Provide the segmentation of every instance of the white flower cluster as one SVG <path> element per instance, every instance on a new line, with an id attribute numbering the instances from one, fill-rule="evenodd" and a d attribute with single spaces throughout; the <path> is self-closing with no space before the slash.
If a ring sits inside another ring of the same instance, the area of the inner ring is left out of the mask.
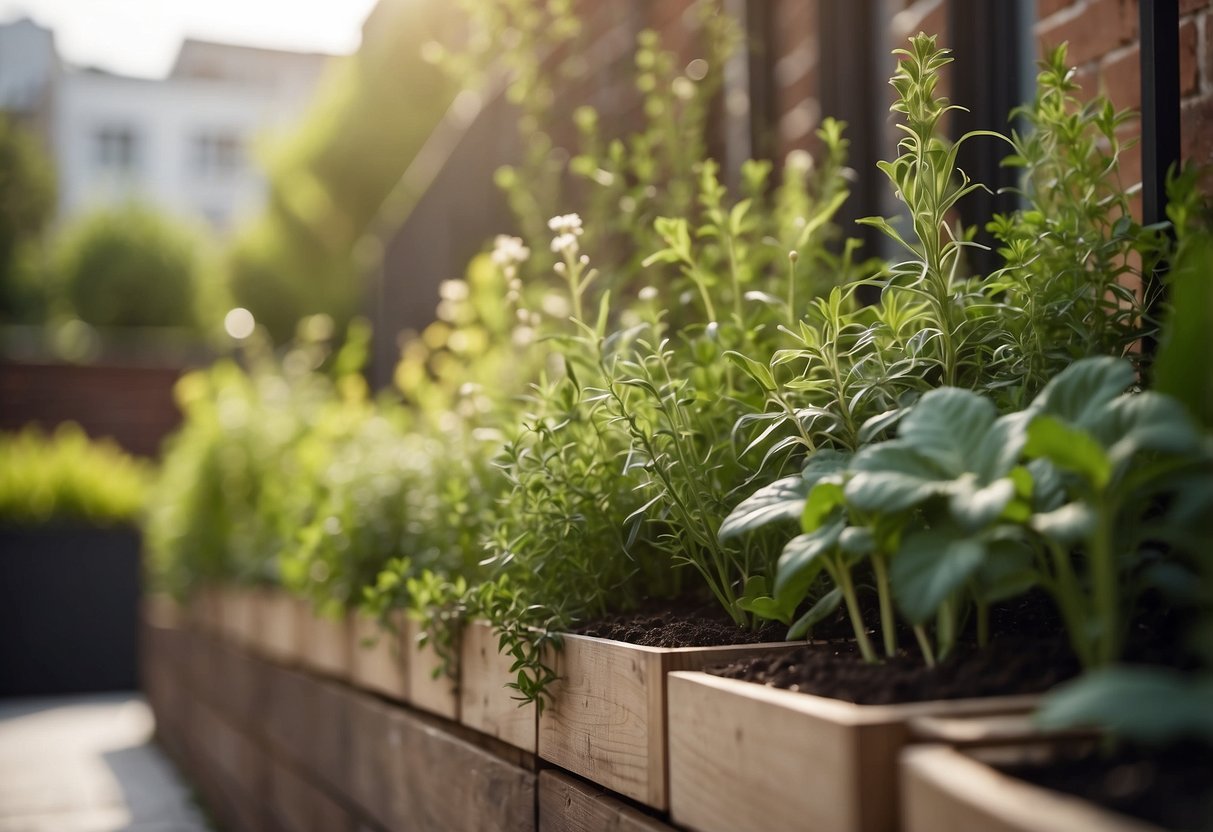
<path id="1" fill-rule="evenodd" d="M 579 214 L 573 213 L 551 218 L 548 223 L 549 229 L 555 233 L 551 246 L 553 252 L 570 257 L 575 257 L 579 250 L 578 238 L 583 233 L 582 222 Z"/>
<path id="2" fill-rule="evenodd" d="M 493 263 L 502 269 L 508 278 L 512 278 L 516 272 L 516 267 L 529 258 L 530 251 L 521 238 L 507 235 L 496 235 L 494 242 L 494 247 L 490 256 Z"/>

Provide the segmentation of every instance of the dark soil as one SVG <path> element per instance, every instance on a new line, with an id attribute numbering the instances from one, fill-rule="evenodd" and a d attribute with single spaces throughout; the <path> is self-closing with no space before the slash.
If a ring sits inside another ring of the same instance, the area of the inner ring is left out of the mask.
<path id="1" fill-rule="evenodd" d="M 903 651 L 879 664 L 865 663 L 853 643 L 815 644 L 793 651 L 740 660 L 708 672 L 796 691 L 820 695 L 866 705 L 873 705 L 1041 692 L 1077 674 L 1078 665 L 1064 642 L 1006 637 L 992 641 L 983 651 L 967 644 L 935 668 L 927 667 L 920 654 Z"/>
<path id="2" fill-rule="evenodd" d="M 852 638 L 823 637 L 823 627 L 813 633 L 816 642 L 801 649 L 740 660 L 708 671 L 723 676 L 867 705 L 904 703 L 935 700 L 1040 693 L 1078 674 L 1080 670 L 1051 601 L 1041 594 L 1032 594 L 990 610 L 990 643 L 980 650 L 973 641 L 961 642 L 945 662 L 929 668 L 910 638 L 900 632 L 898 654 L 878 664 L 864 663 Z M 1179 664 L 1177 626 L 1167 608 L 1145 604 L 1137 617 L 1140 622 L 1129 635 L 1127 654 L 1155 664 Z M 879 633 L 869 633 L 875 649 L 880 650 Z M 837 630 L 836 622 L 830 622 L 831 637 Z"/>
<path id="3" fill-rule="evenodd" d="M 1108 756 L 1093 752 L 1059 759 L 1048 765 L 1004 767 L 1003 772 L 1044 787 L 1079 796 L 1112 810 L 1142 819 L 1167 829 L 1188 832 L 1213 832 L 1213 748 L 1187 745 L 1160 752 L 1126 747 Z"/>
<path id="4" fill-rule="evenodd" d="M 769 624 L 758 630 L 740 629 L 715 601 L 707 602 L 696 600 L 655 601 L 634 612 L 613 614 L 575 628 L 573 633 L 614 640 L 636 645 L 669 648 L 751 644 L 783 641 L 787 628 L 780 624 Z"/>

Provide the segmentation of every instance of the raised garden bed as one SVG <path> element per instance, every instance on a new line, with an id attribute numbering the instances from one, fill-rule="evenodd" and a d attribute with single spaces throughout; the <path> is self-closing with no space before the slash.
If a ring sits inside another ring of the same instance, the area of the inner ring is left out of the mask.
<path id="1" fill-rule="evenodd" d="M 505 686 L 515 677 L 511 670 L 513 658 L 499 653 L 497 638 L 489 625 L 481 621 L 473 621 L 462 631 L 459 690 L 459 719 L 462 724 L 533 754 L 537 747 L 537 709 L 533 703 L 520 703 L 511 689 Z"/>
<path id="2" fill-rule="evenodd" d="M 550 688 L 551 703 L 539 717 L 538 756 L 623 795 L 662 811 L 669 807 L 667 755 L 667 714 L 666 677 L 672 671 L 695 670 L 759 652 L 798 646 L 778 644 L 671 648 L 642 646 L 582 635 L 565 635 L 562 649 L 550 658 L 559 678 Z"/>
<path id="3" fill-rule="evenodd" d="M 1108 811 L 1082 799 L 1037 786 L 999 771 L 995 766 L 1023 764 L 1049 753 L 1047 748 L 1022 746 L 963 752 L 943 745 L 925 745 L 906 750 L 901 765 L 904 832 L 966 832 L 971 829 L 986 832 L 1162 832 L 1160 827 Z"/>

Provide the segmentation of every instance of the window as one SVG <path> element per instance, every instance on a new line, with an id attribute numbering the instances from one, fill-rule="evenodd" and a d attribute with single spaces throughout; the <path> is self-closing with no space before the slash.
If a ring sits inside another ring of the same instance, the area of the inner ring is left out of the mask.
<path id="1" fill-rule="evenodd" d="M 203 132 L 194 136 L 192 144 L 192 165 L 196 174 L 205 178 L 227 178 L 238 174 L 244 166 L 244 147 L 241 138 L 233 132 Z"/>
<path id="2" fill-rule="evenodd" d="M 127 127 L 103 127 L 94 133 L 94 149 L 97 166 L 105 170 L 126 173 L 134 171 L 138 165 L 140 148 L 139 138 L 134 129 Z"/>

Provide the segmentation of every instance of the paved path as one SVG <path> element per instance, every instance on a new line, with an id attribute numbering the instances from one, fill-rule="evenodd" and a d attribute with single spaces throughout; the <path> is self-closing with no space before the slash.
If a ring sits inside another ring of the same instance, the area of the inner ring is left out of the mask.
<path id="1" fill-rule="evenodd" d="M 210 828 L 192 801 L 192 796 L 172 764 L 151 741 L 153 722 L 152 713 L 139 695 L 127 693 L 31 700 L 0 700 L 0 832 L 201 832 Z"/>

